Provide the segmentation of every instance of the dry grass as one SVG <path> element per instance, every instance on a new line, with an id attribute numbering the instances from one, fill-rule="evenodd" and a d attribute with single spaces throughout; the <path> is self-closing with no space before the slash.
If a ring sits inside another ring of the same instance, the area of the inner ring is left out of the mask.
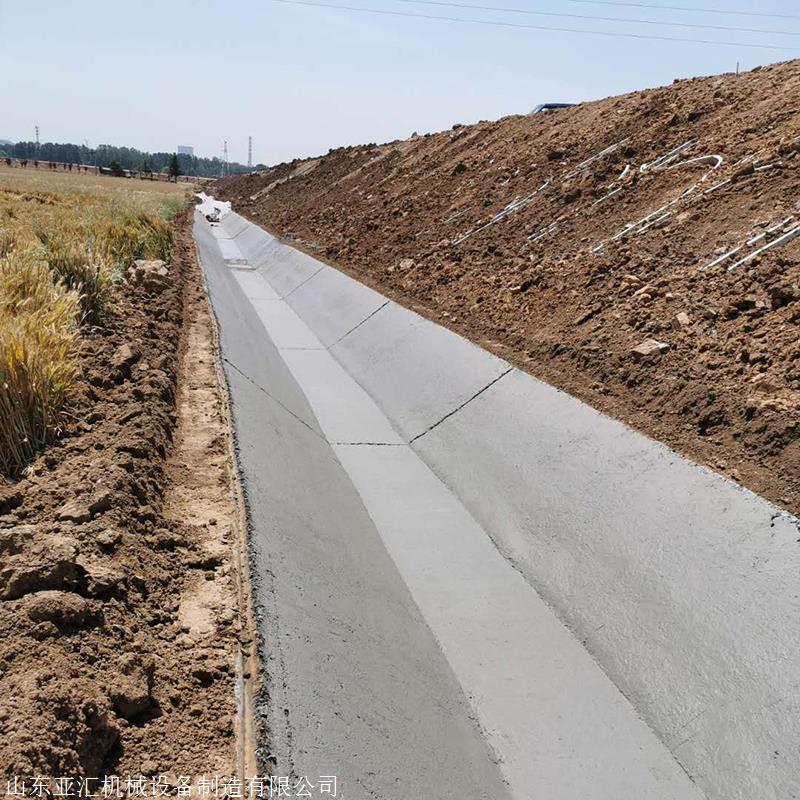
<path id="1" fill-rule="evenodd" d="M 80 308 L 79 293 L 53 281 L 49 266 L 29 252 L 10 254 L 0 260 L 0 469 L 6 475 L 16 475 L 42 445 L 58 432 L 63 407 L 78 375 L 79 335 L 77 322 Z"/>
<path id="2" fill-rule="evenodd" d="M 26 168 L 10 167 L 0 163 L 0 186 L 11 190 L 31 192 L 51 192 L 57 195 L 67 195 L 81 193 L 96 197 L 101 196 L 108 198 L 117 196 L 129 202 L 131 198 L 140 198 L 135 202 L 150 203 L 155 202 L 156 207 L 166 198 L 172 197 L 183 198 L 187 192 L 193 189 L 193 184 L 130 179 L 63 171 L 53 172 L 41 166 L 37 169 L 30 166 Z M 151 203 L 150 210 L 154 210 Z"/>
<path id="3" fill-rule="evenodd" d="M 64 173 L 46 173 L 40 170 L 0 168 L 0 473 L 15 477 L 45 443 L 58 434 L 71 393 L 79 379 L 80 325 L 98 325 L 111 312 L 110 291 L 113 283 L 135 258 L 168 258 L 171 241 L 171 219 L 186 202 L 188 186 Z"/>

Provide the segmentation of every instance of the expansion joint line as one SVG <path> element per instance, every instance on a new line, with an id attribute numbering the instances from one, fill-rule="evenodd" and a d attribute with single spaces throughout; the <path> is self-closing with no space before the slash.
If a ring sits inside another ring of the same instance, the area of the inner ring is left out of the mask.
<path id="1" fill-rule="evenodd" d="M 330 447 L 341 446 L 389 447 L 404 447 L 408 445 L 404 442 L 383 442 L 361 441 L 334 441 L 332 442 L 307 422 L 295 413 L 251 377 L 242 370 L 227 357 L 223 356 L 220 358 L 235 371 L 275 403 L 292 417 L 313 433 Z"/>
<path id="2" fill-rule="evenodd" d="M 345 338 L 366 322 L 389 304 L 391 301 L 387 299 L 387 300 L 363 319 L 337 339 L 336 341 L 326 347 L 327 350 L 337 345 Z"/>
<path id="3" fill-rule="evenodd" d="M 370 442 L 366 441 L 344 442 L 337 441 L 335 442 L 330 442 L 331 446 L 354 446 L 377 447 L 405 447 L 408 445 L 404 442 Z"/>
<path id="4" fill-rule="evenodd" d="M 307 283 L 319 274 L 325 267 L 324 265 L 318 269 L 311 275 L 302 281 L 290 291 L 285 295 L 283 295 L 280 299 L 285 301 L 290 295 Z"/>
<path id="5" fill-rule="evenodd" d="M 321 434 L 308 423 L 296 414 L 283 403 L 226 357 L 221 355 L 221 360 L 227 364 L 247 381 L 268 397 L 291 416 L 299 422 L 327 444 L 330 444 L 324 435 Z"/>
<path id="6" fill-rule="evenodd" d="M 515 368 L 510 366 L 470 397 L 425 430 L 410 440 L 408 444 L 412 444 L 419 439 L 441 424 L 446 420 L 458 412 L 470 403 L 513 370 Z"/>

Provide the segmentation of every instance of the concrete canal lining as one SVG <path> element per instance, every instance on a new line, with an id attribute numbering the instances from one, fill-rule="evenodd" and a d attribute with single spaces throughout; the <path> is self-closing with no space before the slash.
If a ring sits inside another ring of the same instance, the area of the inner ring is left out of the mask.
<path id="1" fill-rule="evenodd" d="M 796 789 L 800 726 L 795 675 L 800 664 L 798 522 L 770 504 L 528 375 L 262 231 L 233 213 L 212 229 L 198 216 L 196 235 L 222 340 L 259 567 L 266 576 L 259 591 L 264 614 L 265 652 L 275 750 L 294 767 L 323 758 L 334 772 L 346 762 L 352 796 L 425 797 L 418 783 L 438 773 L 454 778 L 447 797 L 510 797 L 582 798 L 784 798 Z M 313 669 L 299 656 L 301 642 L 327 668 Z M 252 271 L 225 263 L 233 247 Z M 395 770 L 407 758 L 416 777 Z"/>

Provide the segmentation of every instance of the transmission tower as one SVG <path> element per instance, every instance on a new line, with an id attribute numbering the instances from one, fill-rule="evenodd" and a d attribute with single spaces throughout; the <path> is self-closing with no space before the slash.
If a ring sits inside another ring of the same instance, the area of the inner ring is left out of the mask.
<path id="1" fill-rule="evenodd" d="M 227 140 L 224 140 L 223 145 L 223 160 L 222 169 L 223 177 L 227 173 L 228 160 L 228 149 Z"/>
<path id="2" fill-rule="evenodd" d="M 252 136 L 248 136 L 248 167 L 251 168 L 252 166 Z"/>
<path id="3" fill-rule="evenodd" d="M 35 143 L 36 147 L 35 147 L 37 155 L 37 157 L 40 149 L 39 131 L 39 127 L 38 125 L 39 124 L 35 125 Z"/>

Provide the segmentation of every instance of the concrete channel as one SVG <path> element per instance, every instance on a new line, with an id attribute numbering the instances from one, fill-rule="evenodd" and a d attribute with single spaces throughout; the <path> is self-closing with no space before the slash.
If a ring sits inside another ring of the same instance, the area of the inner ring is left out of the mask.
<path id="1" fill-rule="evenodd" d="M 762 499 L 564 394 L 284 243 L 232 212 L 212 226 L 198 212 L 194 231 L 219 333 L 249 517 L 265 685 L 264 713 L 277 774 L 337 777 L 341 798 L 534 798 L 544 800 L 774 799 L 800 796 L 800 533 L 798 521 Z"/>

